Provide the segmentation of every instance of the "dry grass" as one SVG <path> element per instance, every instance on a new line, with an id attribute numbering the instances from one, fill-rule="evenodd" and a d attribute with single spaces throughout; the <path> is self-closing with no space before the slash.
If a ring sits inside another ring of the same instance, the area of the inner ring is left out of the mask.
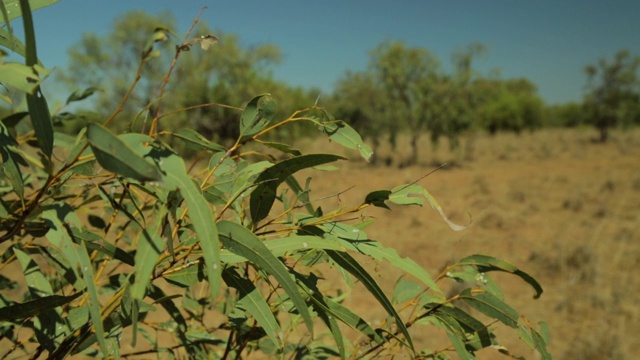
<path id="1" fill-rule="evenodd" d="M 547 130 L 521 135 L 475 136 L 472 160 L 464 150 L 459 154 L 444 151 L 446 142 L 435 155 L 426 140 L 422 145 L 424 152 L 421 166 L 403 168 L 371 167 L 361 162 L 344 163 L 338 171 L 313 175 L 316 199 L 344 190 L 353 184 L 357 187 L 322 204 L 327 207 L 359 203 L 369 191 L 393 187 L 416 179 L 431 170 L 436 163 L 453 160 L 454 166 L 431 175 L 421 182 L 438 200 L 452 218 L 461 223 L 467 222 L 469 213 L 473 218 L 474 224 L 464 232 L 453 232 L 429 209 L 397 208 L 390 212 L 379 209 L 367 210 L 366 214 L 377 218 L 375 225 L 368 230 L 369 236 L 397 249 L 400 254 L 411 257 L 435 274 L 445 263 L 475 253 L 490 254 L 512 262 L 537 278 L 546 290 L 540 300 L 532 300 L 532 290 L 518 280 L 502 276 L 497 280 L 504 285 L 507 300 L 531 320 L 546 320 L 552 332 L 551 352 L 558 359 L 629 359 L 638 357 L 639 338 L 630 334 L 640 333 L 640 300 L 636 291 L 640 284 L 636 268 L 640 261 L 640 129 L 614 132 L 610 143 L 604 144 L 593 143 L 594 131 L 590 129 Z M 383 319 L 385 315 L 374 302 L 363 306 L 363 300 L 354 295 L 359 312 Z M 379 279 L 390 290 L 399 273 L 382 271 L 383 266 L 377 266 Z M 399 164 L 410 149 L 400 148 L 395 152 L 383 148 L 381 156 L 390 157 Z M 510 346 L 529 358 L 531 354 L 514 339 Z M 314 144 L 311 150 L 326 149 L 326 144 Z"/>

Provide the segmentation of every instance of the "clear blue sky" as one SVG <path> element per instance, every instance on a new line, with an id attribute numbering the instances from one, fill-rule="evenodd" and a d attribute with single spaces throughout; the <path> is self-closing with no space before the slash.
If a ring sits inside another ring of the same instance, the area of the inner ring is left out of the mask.
<path id="1" fill-rule="evenodd" d="M 640 54 L 640 1 L 549 0 L 527 1 L 504 0 L 442 1 L 322 0 L 318 1 L 248 0 L 63 0 L 34 13 L 40 57 L 47 67 L 63 67 L 67 60 L 67 49 L 79 40 L 82 32 L 104 33 L 109 30 L 114 19 L 126 11 L 140 9 L 153 13 L 170 10 L 179 21 L 178 35 L 183 35 L 202 6 L 208 6 L 202 17 L 212 28 L 238 34 L 245 46 L 272 42 L 282 49 L 285 61 L 273 71 L 276 77 L 293 85 L 314 86 L 330 92 L 335 82 L 347 69 L 360 70 L 367 66 L 368 52 L 384 40 L 404 40 L 408 45 L 428 48 L 445 63 L 449 62 L 451 52 L 473 42 L 481 42 L 488 46 L 489 52 L 477 62 L 477 68 L 486 73 L 499 68 L 503 77 L 526 77 L 536 83 L 543 98 L 549 103 L 559 103 L 580 99 L 585 81 L 582 67 L 603 57 L 611 57 L 620 48 L 627 48 L 635 54 Z"/>

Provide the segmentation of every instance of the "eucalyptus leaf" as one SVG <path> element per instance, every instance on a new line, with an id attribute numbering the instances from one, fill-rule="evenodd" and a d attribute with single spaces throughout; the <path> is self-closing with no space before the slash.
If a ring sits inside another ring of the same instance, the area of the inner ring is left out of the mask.
<path id="1" fill-rule="evenodd" d="M 250 211 L 253 222 L 257 223 L 263 219 L 268 215 L 275 200 L 277 187 L 290 176 L 300 170 L 344 159 L 342 156 L 326 154 L 311 154 L 292 158 L 278 163 L 262 172 L 253 183 L 257 185 L 251 194 L 250 203 Z"/>
<path id="2" fill-rule="evenodd" d="M 87 138 L 90 145 L 98 162 L 104 169 L 120 175 L 126 178 L 130 178 L 142 181 L 160 180 L 161 175 L 157 167 L 146 160 L 136 153 L 119 138 L 104 127 L 94 123 L 88 124 Z"/>

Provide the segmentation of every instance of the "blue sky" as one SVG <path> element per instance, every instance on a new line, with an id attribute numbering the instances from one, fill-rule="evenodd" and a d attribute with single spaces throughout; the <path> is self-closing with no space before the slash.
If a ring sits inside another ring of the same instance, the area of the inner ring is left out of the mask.
<path id="1" fill-rule="evenodd" d="M 326 0 L 322 1 L 246 0 L 62 0 L 58 3 L 34 12 L 39 56 L 47 67 L 64 67 L 67 60 L 67 49 L 79 40 L 82 32 L 104 33 L 110 29 L 114 19 L 125 11 L 140 9 L 155 13 L 165 10 L 171 11 L 178 20 L 178 36 L 184 34 L 201 7 L 208 6 L 201 18 L 212 28 L 238 34 L 244 46 L 272 43 L 280 47 L 284 56 L 283 63 L 275 69 L 274 76 L 293 85 L 318 87 L 329 92 L 338 78 L 348 69 L 359 70 L 366 68 L 369 51 L 384 40 L 403 40 L 409 45 L 427 48 L 438 56 L 443 63 L 449 63 L 451 52 L 473 42 L 481 42 L 488 46 L 488 53 L 477 61 L 476 66 L 483 73 L 499 70 L 503 78 L 526 77 L 537 84 L 540 95 L 549 103 L 560 103 L 580 99 L 586 79 L 582 70 L 586 64 L 595 62 L 602 57 L 612 57 L 619 49 L 626 48 L 640 55 L 640 1 L 545 0 L 531 1 L 501 0 L 438 1 Z"/>

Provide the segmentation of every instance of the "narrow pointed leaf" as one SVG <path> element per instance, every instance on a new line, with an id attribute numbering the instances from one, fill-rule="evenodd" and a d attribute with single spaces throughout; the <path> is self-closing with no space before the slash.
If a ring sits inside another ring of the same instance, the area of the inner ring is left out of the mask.
<path id="1" fill-rule="evenodd" d="M 45 295 L 53 295 L 53 289 L 47 278 L 42 273 L 39 265 L 26 253 L 14 247 L 14 252 L 21 266 L 22 271 L 26 279 L 26 283 L 32 295 L 35 292 L 38 296 Z"/>
<path id="2" fill-rule="evenodd" d="M 98 162 L 104 169 L 115 173 L 125 177 L 142 181 L 159 180 L 161 175 L 156 166 L 147 161 L 141 156 L 137 154 L 119 138 L 101 125 L 93 123 L 88 125 L 87 138 L 90 145 Z"/>
<path id="3" fill-rule="evenodd" d="M 80 270 L 85 281 L 89 295 L 89 312 L 95 331 L 95 335 L 98 341 L 101 350 L 105 356 L 108 354 L 107 345 L 105 335 L 104 327 L 101 315 L 101 306 L 99 302 L 97 287 L 94 281 L 93 267 L 85 246 L 83 241 L 77 250 Z"/>
<path id="4" fill-rule="evenodd" d="M 163 218 L 166 213 L 166 207 L 160 207 L 156 212 L 156 221 L 149 229 L 140 227 L 140 236 L 138 240 L 136 253 L 134 258 L 135 262 L 135 280 L 131 288 L 131 297 L 135 300 L 142 300 L 144 297 L 154 269 L 155 269 L 157 261 L 164 249 L 164 242 L 159 233 Z"/>
<path id="5" fill-rule="evenodd" d="M 272 254 L 262 241 L 246 228 L 233 222 L 225 221 L 218 222 L 218 228 L 220 239 L 227 250 L 246 258 L 254 264 L 273 276 L 288 295 L 302 317 L 309 331 L 313 334 L 313 325 L 309 310 L 296 285 L 287 269 L 277 257 Z"/>
<path id="6" fill-rule="evenodd" d="M 18 145 L 16 140 L 10 135 L 8 130 L 5 126 L 3 122 L 0 122 L 0 155 L 2 162 L 0 166 L 0 173 L 6 177 L 12 185 L 13 189 L 21 200 L 24 196 L 24 184 L 18 163 L 25 163 L 21 156 L 13 151 L 10 147 Z"/>
<path id="7" fill-rule="evenodd" d="M 39 86 L 37 86 L 32 92 L 27 94 L 27 104 L 34 130 L 39 146 L 48 161 L 51 157 L 53 148 L 53 138 L 54 130 L 48 106 L 45 98 Z M 20 0 L 19 3 L 23 18 L 24 34 L 26 47 L 25 62 L 27 66 L 34 67 L 38 64 L 38 59 L 36 49 L 36 41 L 31 12 L 30 5 L 28 0 Z M 6 4 L 8 12 L 12 4 Z"/>
<path id="8" fill-rule="evenodd" d="M 83 90 L 79 90 L 75 91 L 67 98 L 66 103 L 67 104 L 74 102 L 83 100 L 89 97 L 99 90 L 98 88 L 94 87 L 90 87 L 88 88 Z"/>
<path id="9" fill-rule="evenodd" d="M 399 255 L 395 249 L 384 247 L 381 243 L 374 241 L 368 241 L 355 244 L 343 240 L 341 242 L 343 246 L 351 250 L 363 253 L 372 257 L 378 260 L 386 260 L 395 267 L 415 277 L 422 282 L 429 288 L 441 295 L 444 294 L 428 272 L 425 269 L 410 258 L 406 257 L 404 258 Z"/>
<path id="10" fill-rule="evenodd" d="M 47 296 L 34 300 L 23 303 L 15 304 L 6 307 L 0 308 L 0 321 L 10 321 L 18 319 L 23 319 L 37 315 L 43 312 L 66 304 L 72 301 L 81 295 L 83 293 L 79 292 L 70 296 L 55 295 Z"/>
<path id="11" fill-rule="evenodd" d="M 251 192 L 250 203 L 250 211 L 253 222 L 257 223 L 263 219 L 268 215 L 275 200 L 278 186 L 290 176 L 300 170 L 344 159 L 342 156 L 326 154 L 311 154 L 292 158 L 278 163 L 267 169 L 258 176 L 254 183 L 258 186 Z"/>
<path id="12" fill-rule="evenodd" d="M 10 86 L 16 89 L 29 94 L 33 93 L 36 88 L 38 87 L 42 80 L 41 78 L 32 66 L 16 63 L 0 63 L 0 82 L 4 85 Z"/>
<path id="13" fill-rule="evenodd" d="M 281 346 L 281 342 L 279 335 L 282 331 L 268 304 L 262 295 L 251 281 L 238 275 L 236 271 L 231 269 L 227 269 L 223 272 L 222 277 L 227 285 L 238 290 L 238 304 L 244 309 L 251 314 L 262 327 L 271 341 L 275 344 Z"/>
<path id="14" fill-rule="evenodd" d="M 417 184 L 411 184 L 409 185 L 403 185 L 393 188 L 389 197 L 389 201 L 402 205 L 417 205 L 422 206 L 426 200 L 432 208 L 438 212 L 441 217 L 450 228 L 455 231 L 461 231 L 467 228 L 469 225 L 458 225 L 449 220 L 442 208 L 433 196 L 423 187 Z"/>
<path id="15" fill-rule="evenodd" d="M 0 23 L 4 22 L 5 23 L 22 16 L 23 10 L 20 5 L 21 0 L 3 0 L 4 5 L 6 10 L 6 14 L 7 18 L 0 19 Z M 31 11 L 37 10 L 37 9 L 51 5 L 59 1 L 60 0 L 30 0 L 29 3 Z"/>
<path id="16" fill-rule="evenodd" d="M 532 277 L 515 266 L 502 260 L 489 256 L 476 254 L 465 258 L 459 261 L 458 265 L 462 266 L 469 265 L 477 267 L 479 272 L 501 271 L 513 274 L 521 278 L 535 289 L 534 299 L 536 299 L 540 297 L 543 292 L 541 285 Z"/>
<path id="17" fill-rule="evenodd" d="M 215 152 L 223 152 L 227 151 L 224 147 L 216 143 L 210 141 L 200 134 L 192 129 L 184 128 L 173 134 L 172 135 L 182 140 L 189 146 L 197 150 L 209 150 Z"/>
<path id="18" fill-rule="evenodd" d="M 466 289 L 460 294 L 460 298 L 473 308 L 488 316 L 498 320 L 508 326 L 513 328 L 517 328 L 519 315 L 515 310 L 505 303 L 500 300 L 495 296 L 488 292 L 482 292 L 477 294 L 473 294 L 470 289 Z"/>
<path id="19" fill-rule="evenodd" d="M 276 102 L 273 99 L 268 93 L 254 97 L 247 105 L 242 114 L 240 124 L 240 132 L 241 136 L 251 136 L 263 130 L 274 118 L 277 108 Z"/>
<path id="20" fill-rule="evenodd" d="M 189 213 L 190 218 L 202 249 L 205 262 L 207 278 L 210 283 L 210 288 L 212 299 L 217 298 L 221 284 L 221 274 L 220 255 L 218 231 L 215 223 L 215 219 L 213 213 L 200 189 L 193 181 L 187 173 L 184 161 L 174 153 L 165 157 L 163 154 L 161 169 L 167 174 L 163 176 L 163 182 L 172 187 L 179 189 L 180 193 L 185 200 Z"/>
<path id="21" fill-rule="evenodd" d="M 326 252 L 339 266 L 347 271 L 357 278 L 369 291 L 383 307 L 387 312 L 391 316 L 395 319 L 396 325 L 401 331 L 412 350 L 414 349 L 413 343 L 410 335 L 404 323 L 390 301 L 371 276 L 355 259 L 345 252 L 341 252 L 330 250 Z"/>

